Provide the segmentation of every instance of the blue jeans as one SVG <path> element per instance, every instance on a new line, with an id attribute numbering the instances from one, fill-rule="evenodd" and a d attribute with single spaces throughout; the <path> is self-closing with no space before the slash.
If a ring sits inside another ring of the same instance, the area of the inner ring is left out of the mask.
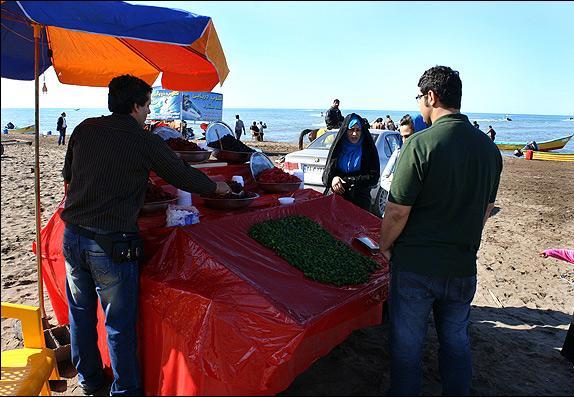
<path id="1" fill-rule="evenodd" d="M 391 370 L 391 387 L 389 394 L 393 396 L 420 396 L 422 369 L 422 353 L 431 309 L 433 313 L 440 346 L 439 353 L 439 365 L 444 395 L 469 396 L 472 374 L 472 365 L 468 326 L 470 308 L 476 289 L 476 276 L 466 277 L 438 277 L 426 276 L 410 272 L 395 271 L 391 274 L 389 302 Z"/>
<path id="2" fill-rule="evenodd" d="M 65 145 L 66 128 L 62 128 L 59 133 L 58 144 L 59 145 Z"/>
<path id="3" fill-rule="evenodd" d="M 79 383 L 85 391 L 95 391 L 105 384 L 102 361 L 97 344 L 97 308 L 99 299 L 104 310 L 108 346 L 114 378 L 110 393 L 114 395 L 143 395 L 137 351 L 137 338 L 136 327 L 138 308 L 139 268 L 137 262 L 115 263 L 107 256 L 95 241 L 79 235 L 66 228 L 64 233 L 63 250 L 66 262 L 66 286 L 69 308 L 72 361 L 78 372 Z M 100 230 L 90 229 L 99 233 L 106 233 Z"/>

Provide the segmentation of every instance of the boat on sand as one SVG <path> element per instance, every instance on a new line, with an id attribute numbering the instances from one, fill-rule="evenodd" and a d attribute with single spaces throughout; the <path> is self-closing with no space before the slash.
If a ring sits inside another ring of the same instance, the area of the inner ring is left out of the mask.
<path id="1" fill-rule="evenodd" d="M 561 149 L 569 142 L 573 135 L 568 136 L 546 141 L 536 142 L 540 151 L 545 151 Z M 526 142 L 522 143 L 518 142 L 504 142 L 495 142 L 498 148 L 502 150 L 513 150 L 520 149 L 524 148 L 527 144 Z"/>

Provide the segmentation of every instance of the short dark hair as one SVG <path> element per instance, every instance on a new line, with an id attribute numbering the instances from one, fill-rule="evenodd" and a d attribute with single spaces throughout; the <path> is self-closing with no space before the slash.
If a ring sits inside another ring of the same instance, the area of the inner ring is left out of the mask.
<path id="1" fill-rule="evenodd" d="M 462 83 L 458 72 L 446 66 L 435 66 L 425 71 L 419 80 L 418 85 L 423 95 L 432 90 L 438 97 L 440 101 L 444 106 L 459 109 L 461 108 L 462 87 Z"/>
<path id="2" fill-rule="evenodd" d="M 386 115 L 386 118 L 390 118 L 390 115 Z"/>
<path id="3" fill-rule="evenodd" d="M 235 115 L 236 118 L 239 119 L 239 115 Z"/>
<path id="4" fill-rule="evenodd" d="M 405 114 L 400 120 L 399 124 L 400 126 L 407 125 L 414 127 L 414 123 L 412 117 L 411 118 L 410 114 Z"/>
<path id="5" fill-rule="evenodd" d="M 138 104 L 140 106 L 144 106 L 149 99 L 148 95 L 152 93 L 152 87 L 141 79 L 128 74 L 115 77 L 111 80 L 108 86 L 109 90 L 108 99 L 108 109 L 112 112 L 123 114 L 131 114 L 134 104 Z"/>
<path id="6" fill-rule="evenodd" d="M 340 103 L 339 99 L 334 99 L 333 103 Z"/>
<path id="7" fill-rule="evenodd" d="M 492 128 L 491 124 L 490 126 L 489 124 L 489 128 Z"/>

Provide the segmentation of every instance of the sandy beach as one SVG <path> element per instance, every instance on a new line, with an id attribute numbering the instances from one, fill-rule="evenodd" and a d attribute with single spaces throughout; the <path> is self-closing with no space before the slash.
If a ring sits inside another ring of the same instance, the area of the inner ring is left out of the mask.
<path id="1" fill-rule="evenodd" d="M 574 163 L 530 161 L 505 156 L 503 172 L 494 215 L 487 223 L 478 257 L 478 289 L 473 304 L 470 327 L 474 367 L 472 395 L 485 396 L 561 396 L 574 395 L 574 367 L 559 354 L 574 308 L 574 266 L 557 260 L 540 258 L 537 253 L 545 248 L 574 247 Z M 5 145 L 1 161 L 1 295 L 2 301 L 32 305 L 38 305 L 36 263 L 30 247 L 35 237 L 34 210 L 34 146 L 24 145 Z M 282 395 L 293 396 L 367 396 L 384 394 L 389 385 L 388 327 L 383 325 L 356 331 L 346 340 L 300 375 Z M 40 137 L 41 197 L 43 226 L 47 222 L 63 197 L 62 167 L 66 148 L 57 146 L 57 136 Z M 423 395 L 441 395 L 441 389 L 438 367 L 438 349 L 436 333 L 431 325 L 423 360 L 424 366 Z M 20 335 L 12 320 L 2 320 L 2 349 L 12 349 L 22 344 Z M 248 145 L 260 147 L 265 151 L 280 154 L 297 150 L 297 144 L 247 141 Z M 54 395 L 82 395 L 75 378 L 69 378 L 66 392 Z M 2 136 L 2 140 L 16 138 L 31 141 L 31 135 Z M 45 293 L 47 314 L 55 321 L 49 299 Z"/>

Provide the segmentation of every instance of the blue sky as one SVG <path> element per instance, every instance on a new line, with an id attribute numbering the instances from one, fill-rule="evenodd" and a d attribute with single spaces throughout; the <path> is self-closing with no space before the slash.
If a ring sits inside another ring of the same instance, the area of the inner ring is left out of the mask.
<path id="1" fill-rule="evenodd" d="M 177 8 L 212 17 L 227 58 L 230 73 L 223 87 L 216 87 L 214 91 L 224 93 L 224 107 L 299 108 L 327 108 L 335 97 L 340 98 L 342 107 L 349 109 L 382 109 L 393 110 L 416 109 L 415 98 L 418 79 L 425 69 L 438 64 L 447 65 L 459 70 L 463 83 L 462 111 L 472 112 L 555 114 L 574 114 L 574 23 L 574 2 L 200 2 L 154 2 L 130 1 L 130 3 Z M 41 98 L 41 107 L 106 107 L 106 89 L 65 86 L 57 81 L 52 69 L 45 74 L 49 93 Z M 33 106 L 33 84 L 2 80 L 2 107 Z"/>

